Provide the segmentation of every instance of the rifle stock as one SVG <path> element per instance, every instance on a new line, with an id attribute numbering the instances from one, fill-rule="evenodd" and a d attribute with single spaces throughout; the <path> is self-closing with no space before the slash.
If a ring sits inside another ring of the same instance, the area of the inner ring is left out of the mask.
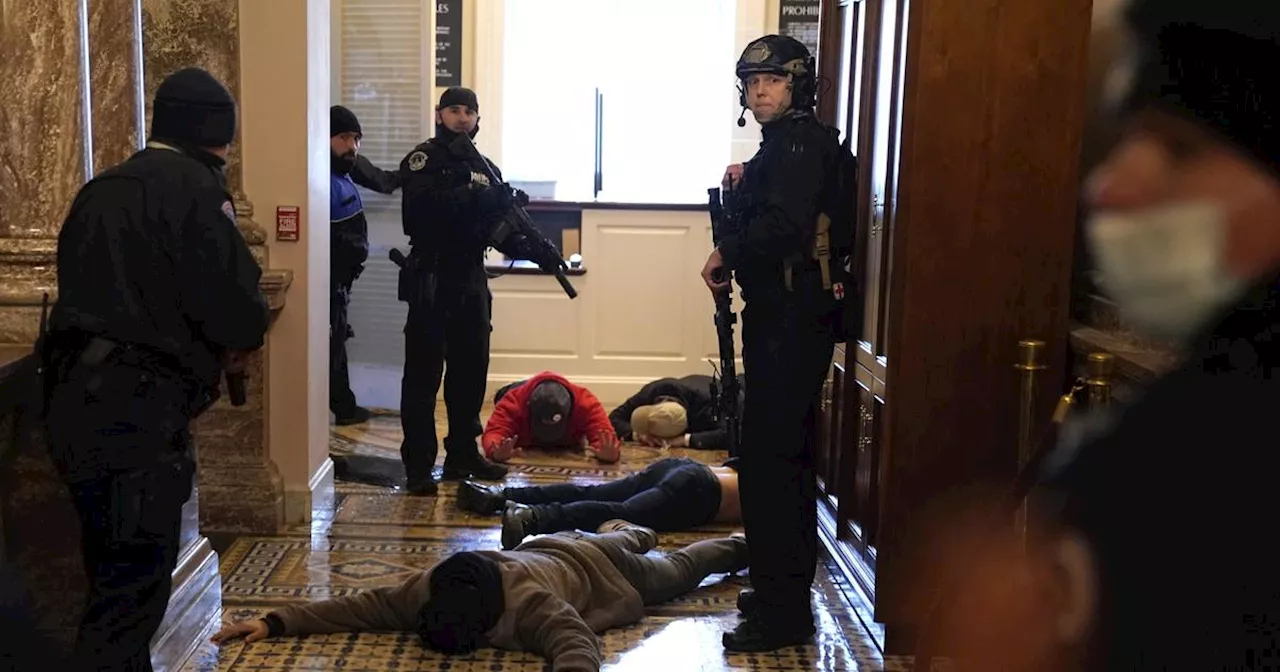
<path id="1" fill-rule="evenodd" d="M 568 266 L 557 247 L 543 235 L 522 205 L 514 201 L 510 207 L 502 216 L 489 235 L 489 244 L 495 247 L 501 245 L 512 235 L 522 235 L 529 246 L 527 257 L 541 269 L 552 274 L 570 299 L 576 298 L 577 293 L 567 277 Z M 469 136 L 464 133 L 458 135 L 449 145 L 451 151 L 471 163 L 480 165 L 491 186 L 500 186 L 509 190 L 510 186 L 499 178 L 490 163 L 481 155 Z"/>
<path id="2" fill-rule="evenodd" d="M 739 387 L 736 371 L 736 357 L 733 330 L 738 317 L 732 310 L 732 283 L 725 288 L 714 292 L 715 311 L 714 322 L 716 326 L 718 341 L 720 386 L 712 385 L 713 406 L 717 411 L 717 421 L 725 426 L 729 454 L 734 457 L 740 453 L 740 420 L 738 411 Z M 708 189 L 713 241 L 717 246 L 733 224 L 721 203 L 721 191 L 717 188 Z M 719 282 L 732 282 L 731 271 L 721 268 L 713 273 L 713 279 Z"/>

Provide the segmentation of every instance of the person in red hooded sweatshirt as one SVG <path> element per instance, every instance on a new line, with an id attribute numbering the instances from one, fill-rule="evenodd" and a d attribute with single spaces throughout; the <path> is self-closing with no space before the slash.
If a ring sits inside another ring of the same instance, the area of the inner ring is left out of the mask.
<path id="1" fill-rule="evenodd" d="M 582 447 L 603 463 L 616 463 L 621 456 L 620 442 L 602 404 L 593 393 L 552 372 L 543 372 L 529 379 L 523 384 L 509 391 L 496 405 L 483 433 L 482 444 L 486 457 L 496 462 L 506 462 L 527 447 L 550 448 Z"/>

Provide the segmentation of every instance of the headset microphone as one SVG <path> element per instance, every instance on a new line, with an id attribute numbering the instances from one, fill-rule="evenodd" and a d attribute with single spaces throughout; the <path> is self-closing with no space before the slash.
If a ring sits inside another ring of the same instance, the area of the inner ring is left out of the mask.
<path id="1" fill-rule="evenodd" d="M 738 127 L 745 127 L 746 123 L 744 118 L 746 110 L 745 106 L 740 113 L 740 115 L 736 123 Z"/>

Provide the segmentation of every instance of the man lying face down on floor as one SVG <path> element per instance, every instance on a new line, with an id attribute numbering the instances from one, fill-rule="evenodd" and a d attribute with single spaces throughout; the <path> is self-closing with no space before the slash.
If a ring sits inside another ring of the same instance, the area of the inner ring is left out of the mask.
<path id="1" fill-rule="evenodd" d="M 542 372 L 507 392 L 496 405 L 483 433 L 482 444 L 486 457 L 497 462 L 504 462 L 521 453 L 524 447 L 551 448 L 579 447 L 592 453 L 600 462 L 615 463 L 621 458 L 620 443 L 599 400 L 587 389 L 573 384 L 554 372 Z"/>
<path id="2" fill-rule="evenodd" d="M 738 572 L 747 566 L 747 544 L 741 536 L 701 541 L 657 559 L 643 555 L 659 543 L 655 531 L 621 521 L 608 521 L 597 534 L 565 532 L 533 539 L 510 551 L 458 552 L 400 585 L 368 591 L 358 595 L 279 609 L 260 619 L 228 624 L 211 639 L 221 645 L 244 635 L 249 643 L 268 637 L 358 631 L 417 631 L 426 647 L 448 654 L 465 654 L 484 646 L 540 653 L 548 659 L 552 672 L 593 672 L 600 669 L 602 658 L 596 634 L 642 620 L 645 606 L 662 603 L 694 589 L 710 574 Z"/>
<path id="3" fill-rule="evenodd" d="M 611 519 L 622 519 L 663 532 L 681 531 L 711 523 L 741 523 L 741 510 L 738 489 L 737 458 L 732 458 L 720 466 L 709 466 L 688 458 L 669 458 L 654 462 L 638 473 L 600 485 L 565 483 L 520 488 L 489 486 L 466 480 L 458 488 L 458 504 L 462 509 L 483 514 L 502 512 L 502 548 L 513 548 L 527 536 L 575 529 L 590 530 Z"/>
<path id="4" fill-rule="evenodd" d="M 610 422 L 619 439 L 657 447 L 682 447 L 711 450 L 728 450 L 726 428 L 717 418 L 716 405 L 711 393 L 712 376 L 695 374 L 677 378 L 662 378 L 649 382 L 608 415 Z M 494 398 L 495 407 L 511 391 L 525 384 L 527 379 L 505 385 L 496 392 Z M 738 390 L 745 390 L 745 375 L 738 375 Z M 742 396 L 740 392 L 738 402 L 738 418 L 742 413 Z"/>

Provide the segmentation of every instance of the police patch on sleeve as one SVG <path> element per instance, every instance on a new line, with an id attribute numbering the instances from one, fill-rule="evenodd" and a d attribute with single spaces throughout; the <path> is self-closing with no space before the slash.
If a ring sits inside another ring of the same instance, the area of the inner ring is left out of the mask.
<path id="1" fill-rule="evenodd" d="M 221 207 L 222 213 L 234 224 L 237 222 L 233 203 L 229 200 L 223 203 Z"/>
<path id="2" fill-rule="evenodd" d="M 408 165 L 409 169 L 416 172 L 421 170 L 427 162 L 428 157 L 426 153 L 422 151 L 416 151 L 408 157 Z"/>

